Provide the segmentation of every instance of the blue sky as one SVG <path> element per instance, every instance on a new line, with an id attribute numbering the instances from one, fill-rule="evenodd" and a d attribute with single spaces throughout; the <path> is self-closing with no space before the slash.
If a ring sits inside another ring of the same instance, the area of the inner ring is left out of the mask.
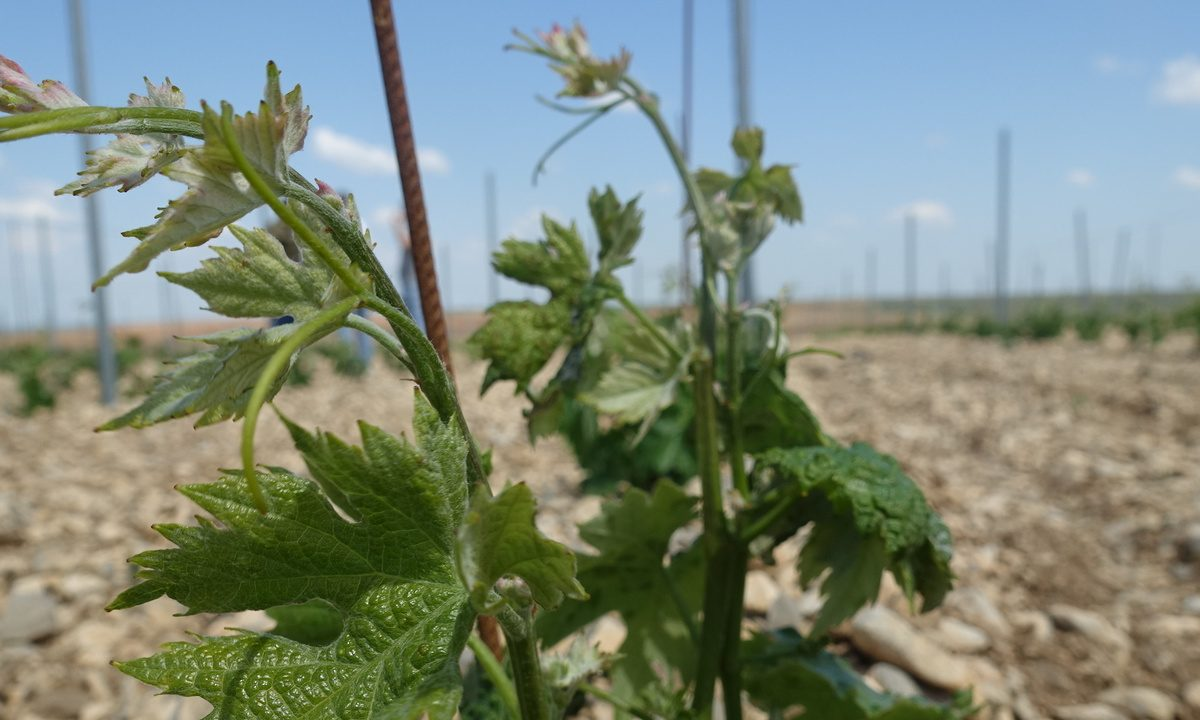
<path id="1" fill-rule="evenodd" d="M 787 286 L 801 299 L 862 293 L 864 255 L 876 248 L 880 294 L 903 292 L 901 217 L 907 209 L 918 214 L 920 292 L 969 293 L 985 287 L 985 249 L 995 234 L 995 145 L 998 128 L 1009 126 L 1013 137 L 1012 284 L 1017 293 L 1032 290 L 1035 264 L 1042 266 L 1047 290 L 1076 288 L 1072 214 L 1080 207 L 1090 215 L 1093 283 L 1108 285 L 1118 231 L 1131 232 L 1130 276 L 1175 289 L 1200 277 L 1200 6 L 1193 2 L 824 3 L 751 0 L 753 120 L 767 130 L 767 161 L 792 163 L 806 207 L 806 223 L 777 231 L 759 257 L 757 275 L 764 294 Z M 397 3 L 397 19 L 434 237 L 453 309 L 485 305 L 487 261 L 483 204 L 484 173 L 497 173 L 501 233 L 532 237 L 539 212 L 583 219 L 588 187 L 611 183 L 623 197 L 641 192 L 648 222 L 640 254 L 643 269 L 628 282 L 648 302 L 661 297 L 661 278 L 677 264 L 679 189 L 647 122 L 633 113 L 615 113 L 561 151 L 536 187 L 529 182 L 533 163 L 571 121 L 533 101 L 557 90 L 557 80 L 536 58 L 501 51 L 513 27 L 529 30 L 579 18 L 600 55 L 624 46 L 634 54 L 632 73 L 657 93 L 669 118 L 680 113 L 681 2 L 613 2 Z M 226 99 L 244 111 L 259 99 L 267 59 L 279 63 L 286 86 L 300 82 L 314 116 L 305 150 L 293 159 L 301 172 L 354 192 L 390 267 L 397 253 L 383 219 L 400 198 L 366 2 L 126 2 L 87 3 L 93 104 L 119 104 L 148 77 L 170 76 L 192 104 Z M 58 137 L 0 145 L 0 321 L 7 328 L 16 313 L 34 323 L 41 314 L 30 218 L 41 213 L 52 217 L 61 318 L 67 323 L 86 322 L 88 301 L 81 200 L 49 196 L 81 167 L 76 138 Z M 729 169 L 733 161 L 727 143 L 734 119 L 728 2 L 696 2 L 695 164 Z M 20 62 L 33 78 L 71 79 L 65 2 L 7 3 L 0 32 L 0 52 Z M 145 224 L 181 187 L 161 178 L 128 194 L 102 193 L 105 261 L 115 264 L 131 247 L 120 231 Z M 160 280 L 146 273 L 118 278 L 109 296 L 118 322 L 156 321 L 165 301 Z M 171 254 L 155 268 L 185 269 L 207 255 L 203 249 Z M 13 262 L 24 276 L 28 300 L 15 300 L 8 285 Z M 199 317 L 197 298 L 178 288 L 172 302 Z M 524 297 L 522 288 L 504 283 L 504 297 Z"/>

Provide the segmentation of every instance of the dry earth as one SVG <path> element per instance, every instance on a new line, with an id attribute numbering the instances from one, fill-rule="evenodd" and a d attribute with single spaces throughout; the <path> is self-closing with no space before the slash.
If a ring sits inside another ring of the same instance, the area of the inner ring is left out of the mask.
<path id="1" fill-rule="evenodd" d="M 845 353 L 844 361 L 814 356 L 796 360 L 791 377 L 835 437 L 866 441 L 901 459 L 946 519 L 955 537 L 958 587 L 941 610 L 914 619 L 889 585 L 880 606 L 844 626 L 838 648 L 882 685 L 939 696 L 944 688 L 971 682 L 994 718 L 1200 718 L 1200 389 L 1200 363 L 1192 338 L 1176 337 L 1154 350 L 1130 349 L 1114 336 L 1098 347 L 1067 340 L 1036 346 L 937 336 L 849 336 L 826 338 L 821 343 Z M 256 615 L 176 618 L 180 607 L 165 599 L 131 611 L 106 615 L 102 606 L 130 581 L 127 556 L 163 542 L 148 526 L 157 521 L 187 522 L 193 511 L 170 487 L 214 478 L 215 468 L 238 465 L 236 427 L 227 425 L 194 432 L 185 421 L 146 430 L 97 435 L 89 430 L 111 414 L 93 403 L 95 388 L 87 377 L 52 411 L 24 420 L 0 412 L 0 718 L 194 718 L 205 714 L 205 702 L 164 697 L 109 668 L 108 659 L 142 655 L 188 631 L 264 626 Z M 542 441 L 535 452 L 525 442 L 518 403 L 499 388 L 481 402 L 465 391 L 469 419 L 482 444 L 494 447 L 498 476 L 529 481 L 542 499 L 544 528 L 570 542 L 579 542 L 568 523 L 596 513 L 598 500 L 576 495 L 577 472 L 562 444 Z M 358 416 L 398 433 L 406 429 L 412 396 L 406 390 L 375 392 L 322 368 L 310 387 L 288 388 L 278 402 L 287 413 L 351 438 Z M 747 592 L 755 624 L 807 624 L 813 600 L 795 588 L 794 545 L 781 547 L 776 565 L 755 571 Z M 271 464 L 301 467 L 273 418 L 260 431 L 260 457 Z M 465 388 L 477 388 L 483 368 L 462 359 Z M 7 377 L 0 380 L 0 405 L 12 405 L 16 391 Z M 396 379 L 391 369 L 377 364 L 365 382 Z M 608 621 L 595 636 L 608 644 L 621 629 Z"/>

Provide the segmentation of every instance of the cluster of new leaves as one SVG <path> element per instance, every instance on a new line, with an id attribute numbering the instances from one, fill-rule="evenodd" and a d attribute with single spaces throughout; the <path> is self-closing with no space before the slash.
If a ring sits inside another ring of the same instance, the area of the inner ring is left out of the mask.
<path id="1" fill-rule="evenodd" d="M 129 108 L 174 110 L 186 113 L 177 126 L 204 140 L 200 146 L 185 146 L 182 133 L 138 132 L 133 120 L 107 122 L 104 108 L 96 108 L 95 123 L 84 131 L 117 133 L 111 143 L 90 153 L 80 178 L 57 191 L 84 196 L 115 185 L 124 192 L 160 173 L 189 187 L 162 210 L 155 224 L 124 233 L 139 240 L 133 252 L 96 282 L 104 286 L 120 273 L 142 271 L 155 257 L 168 250 L 201 244 L 229 228 L 243 248 L 216 248 L 216 256 L 191 273 L 163 273 L 168 280 L 197 292 L 213 312 L 235 318 L 290 318 L 301 324 L 350 294 L 329 268 L 305 251 L 296 262 L 287 257 L 278 239 L 263 230 L 246 230 L 230 225 L 265 201 L 250 186 L 231 154 L 229 143 L 237 146 L 255 172 L 280 196 L 291 181 L 287 158 L 302 147 L 310 116 L 298 86 L 285 95 L 280 88 L 279 72 L 273 63 L 268 65 L 265 95 L 257 112 L 234 117 L 227 107 L 229 136 L 224 119 L 207 106 L 202 114 L 184 111 L 184 94 L 168 80 L 159 85 L 146 81 L 147 95 L 130 95 Z M 105 430 L 128 426 L 139 427 L 198 413 L 198 427 L 243 415 L 253 386 L 271 357 L 299 326 L 284 325 L 264 330 L 239 329 L 191 339 L 204 348 L 171 364 L 140 405 L 100 427 Z M 55 80 L 34 84 L 17 64 L 0 56 L 0 109 L 14 114 L 87 107 L 81 100 Z M 331 241 L 327 227 L 306 206 L 295 204 L 296 214 L 329 245 L 337 261 L 348 268 L 349 262 Z M 322 187 L 318 195 L 357 229 L 360 225 L 355 204 Z M 334 317 L 312 334 L 310 343 L 329 333 L 341 323 Z M 270 397 L 283 385 L 287 370 L 275 378 Z"/>
<path id="2" fill-rule="evenodd" d="M 763 167 L 764 134 L 759 127 L 737 129 L 732 140 L 732 149 L 743 165 L 742 173 L 735 177 L 718 170 L 705 168 L 695 172 L 695 180 L 708 202 L 714 229 L 703 241 L 713 261 L 727 274 L 736 274 L 745 262 L 760 246 L 773 229 L 776 217 L 790 224 L 803 219 L 802 203 L 789 166 L 779 164 Z"/>
<path id="3" fill-rule="evenodd" d="M 969 698 L 956 698 L 952 706 L 935 705 L 921 698 L 896 697 L 875 691 L 841 658 L 823 650 L 820 645 L 801 637 L 792 630 L 766 634 L 757 634 L 743 644 L 744 686 L 753 703 L 768 712 L 774 714 L 803 707 L 805 717 L 826 718 L 833 720 L 956 720 L 970 715 Z"/>
<path id="4" fill-rule="evenodd" d="M 549 32 L 539 32 L 537 40 L 519 32 L 514 33 L 523 43 L 510 45 L 509 49 L 518 50 L 546 58 L 551 68 L 564 79 L 565 86 L 559 93 L 560 97 L 586 98 L 600 96 L 615 91 L 626 72 L 632 56 L 625 50 L 606 60 L 601 60 L 593 56 L 584 28 L 576 21 L 569 30 L 555 24 Z"/>
<path id="5" fill-rule="evenodd" d="M 755 472 L 761 490 L 747 511 L 747 524 L 764 521 L 762 535 L 780 542 L 811 522 L 812 528 L 799 556 L 798 568 L 802 584 L 809 584 L 824 576 L 819 589 L 826 600 L 811 632 L 817 637 L 877 597 L 883 572 L 890 571 L 911 600 L 920 593 L 923 611 L 939 606 L 954 579 L 949 567 L 951 548 L 949 532 L 939 516 L 928 506 L 920 490 L 892 457 L 877 452 L 868 445 L 857 443 L 849 447 L 777 448 L 758 454 Z"/>
<path id="6" fill-rule="evenodd" d="M 226 144 L 220 116 L 211 108 L 205 107 L 202 123 L 204 143 L 199 147 L 165 149 L 149 156 L 147 167 L 153 166 L 165 176 L 188 186 L 188 190 L 160 212 L 154 225 L 126 231 L 124 235 L 138 239 L 139 243 L 130 255 L 107 272 L 96 284 L 104 285 L 121 273 L 142 271 L 156 257 L 167 250 L 202 244 L 221 233 L 224 228 L 263 204 L 263 200 L 250 186 L 238 168 Z M 310 117 L 298 86 L 285 95 L 280 88 L 278 70 L 272 62 L 268 67 L 265 95 L 257 113 L 251 112 L 232 118 L 233 137 L 254 169 L 280 195 L 288 179 L 287 158 L 302 147 Z M 124 180 L 129 174 L 97 174 L 109 157 L 121 151 L 110 146 L 91 159 L 82 174 L 88 182 L 76 190 L 73 183 L 59 191 L 83 194 Z M 182 102 L 182 94 L 176 89 L 171 93 L 154 93 L 145 101 Z M 155 137 L 148 137 L 147 145 L 159 142 Z M 169 160 L 163 162 L 162 151 Z M 121 136 L 113 143 L 122 143 Z"/>

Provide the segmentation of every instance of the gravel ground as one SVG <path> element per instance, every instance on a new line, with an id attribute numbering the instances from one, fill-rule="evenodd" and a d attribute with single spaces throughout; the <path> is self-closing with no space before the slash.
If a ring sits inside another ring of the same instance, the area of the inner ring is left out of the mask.
<path id="1" fill-rule="evenodd" d="M 912 619 L 891 585 L 880 604 L 898 612 L 863 616 L 841 628 L 839 649 L 883 686 L 900 681 L 876 660 L 898 665 L 915 690 L 937 698 L 948 686 L 970 681 L 993 717 L 1085 717 L 1089 703 L 1122 717 L 1199 718 L 1200 662 L 1200 370 L 1193 337 L 1174 337 L 1155 349 L 1128 348 L 1114 335 L 1098 346 L 1069 341 L 1015 346 L 958 337 L 845 335 L 820 341 L 846 355 L 843 361 L 817 356 L 795 360 L 791 382 L 808 398 L 833 435 L 845 441 L 864 440 L 900 458 L 946 519 L 955 537 L 958 586 L 942 610 Z M 95 434 L 89 430 L 112 414 L 90 401 L 96 394 L 92 378 L 82 378 L 56 409 L 24 420 L 0 412 L 0 718 L 196 718 L 206 713 L 206 702 L 163 697 L 108 667 L 109 659 L 139 656 L 190 631 L 264 626 L 257 615 L 173 618 L 180 608 L 166 598 L 130 611 L 106 615 L 102 606 L 130 580 L 126 557 L 163 542 L 149 527 L 152 522 L 187 522 L 194 511 L 170 487 L 215 478 L 215 468 L 238 466 L 237 426 L 227 424 L 194 432 L 186 421 L 145 430 Z M 542 439 L 535 451 L 526 444 L 519 403 L 500 386 L 482 400 L 475 398 L 483 367 L 460 358 L 467 416 L 482 445 L 494 447 L 497 477 L 529 482 L 541 499 L 543 528 L 570 543 L 579 542 L 570 524 L 596 512 L 599 500 L 577 496 L 578 473 L 561 442 Z M 336 376 L 322 365 L 310 386 L 287 388 L 277 403 L 292 417 L 351 438 L 359 416 L 396 433 L 407 430 L 412 395 L 405 390 L 366 393 L 366 383 L 398 379 L 381 363 L 361 382 Z M 747 592 L 756 625 L 805 625 L 813 603 L 795 587 L 794 545 L 784 545 L 776 565 L 757 569 Z M 262 462 L 303 469 L 278 422 L 264 416 L 258 447 Z M 881 653 L 871 636 L 881 619 L 917 629 L 907 653 Z M 14 403 L 12 379 L 0 377 L 0 407 Z M 941 676 L 938 666 L 966 667 L 965 680 Z"/>

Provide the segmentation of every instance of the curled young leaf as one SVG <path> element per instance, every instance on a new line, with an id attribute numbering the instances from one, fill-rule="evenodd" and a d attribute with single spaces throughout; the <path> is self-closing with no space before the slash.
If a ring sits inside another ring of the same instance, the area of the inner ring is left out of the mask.
<path id="1" fill-rule="evenodd" d="M 566 597 L 582 601 L 589 596 L 575 577 L 576 565 L 574 554 L 565 546 L 544 536 L 534 524 L 535 500 L 527 485 L 521 483 L 507 488 L 494 498 L 483 487 L 473 495 L 469 512 L 458 534 L 457 553 L 458 570 L 476 608 L 480 613 L 493 614 L 507 601 L 495 591 L 497 582 L 509 577 L 523 580 L 535 603 L 546 609 L 556 609 Z"/>
<path id="2" fill-rule="evenodd" d="M 954 580 L 949 564 L 952 551 L 949 533 L 939 516 L 928 506 L 920 490 L 892 457 L 878 453 L 869 446 L 858 442 L 850 447 L 809 447 L 770 450 L 758 455 L 755 471 L 761 490 L 740 521 L 747 528 L 762 522 L 761 534 L 776 540 L 785 539 L 810 522 L 814 525 L 797 561 L 801 582 L 806 585 L 824 576 L 820 589 L 826 601 L 814 624 L 813 635 L 820 635 L 877 597 L 883 572 L 889 569 L 912 602 L 916 594 L 923 596 L 922 611 L 938 607 Z"/>

